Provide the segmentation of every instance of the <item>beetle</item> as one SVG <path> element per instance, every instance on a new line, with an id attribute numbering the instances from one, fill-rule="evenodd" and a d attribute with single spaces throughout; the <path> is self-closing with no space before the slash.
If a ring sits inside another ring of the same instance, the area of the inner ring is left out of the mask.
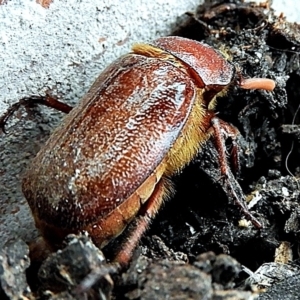
<path id="1" fill-rule="evenodd" d="M 238 74 L 234 65 L 215 49 L 203 43 L 180 37 L 171 36 L 157 39 L 152 43 L 146 44 L 142 43 L 134 45 L 131 52 L 117 59 L 102 72 L 89 90 L 76 107 L 71 110 L 65 107 L 60 109 L 69 113 L 35 157 L 23 178 L 22 189 L 30 207 L 37 226 L 48 245 L 54 249 L 58 248 L 65 236 L 70 233 L 76 233 L 83 230 L 88 232 L 97 246 L 101 249 L 122 232 L 129 224 L 133 224 L 126 242 L 115 259 L 122 265 L 126 265 L 129 261 L 133 251 L 151 221 L 165 200 L 171 197 L 173 190 L 170 178 L 191 161 L 206 140 L 214 136 L 220 156 L 221 170 L 226 179 L 226 158 L 221 129 L 229 133 L 237 131 L 218 119 L 214 111 L 217 96 L 225 94 L 230 85 L 238 85 L 242 88 L 273 90 L 275 86 L 274 80 L 261 78 L 245 79 Z"/>

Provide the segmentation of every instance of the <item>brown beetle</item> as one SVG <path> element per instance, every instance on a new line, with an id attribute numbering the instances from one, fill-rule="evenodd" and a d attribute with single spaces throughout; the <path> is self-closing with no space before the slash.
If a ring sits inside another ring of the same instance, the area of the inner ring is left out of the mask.
<path id="1" fill-rule="evenodd" d="M 260 79 L 236 80 L 235 67 L 218 52 L 209 46 L 192 40 L 178 37 L 163 37 L 150 44 L 138 44 L 133 46 L 132 52 L 118 59 L 105 69 L 78 105 L 68 115 L 39 152 L 23 178 L 23 191 L 32 211 L 37 226 L 46 240 L 55 249 L 67 234 L 87 230 L 100 249 L 119 234 L 134 220 L 134 228 L 116 259 L 122 264 L 128 263 L 133 250 L 152 219 L 159 209 L 163 201 L 172 194 L 172 184 L 169 178 L 191 161 L 203 143 L 214 133 L 217 140 L 217 147 L 222 148 L 220 139 L 219 122 L 213 111 L 217 95 L 224 94 L 230 84 L 238 84 L 243 88 L 259 88 L 271 91 L 275 85 L 274 80 Z M 226 176 L 226 156 L 221 148 L 220 162 Z"/>

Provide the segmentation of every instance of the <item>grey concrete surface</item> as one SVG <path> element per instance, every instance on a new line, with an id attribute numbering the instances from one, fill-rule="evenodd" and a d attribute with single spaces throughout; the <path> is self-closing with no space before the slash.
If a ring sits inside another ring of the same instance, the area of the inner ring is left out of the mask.
<path id="1" fill-rule="evenodd" d="M 75 104 L 86 91 L 97 76 L 106 65 L 120 55 L 128 51 L 132 42 L 147 41 L 169 34 L 176 24 L 177 18 L 186 12 L 193 10 L 200 1 L 194 0 L 151 0 L 116 1 L 110 0 L 54 0 L 49 9 L 43 8 L 33 0 L 14 0 L 0 6 L 0 116 L 12 104 L 22 97 L 37 94 L 43 94 L 47 89 L 69 104 Z M 0 134 L 0 247 L 7 241 L 20 237 L 27 242 L 37 235 L 29 209 L 21 191 L 21 177 L 27 165 L 62 117 L 62 114 L 41 108 L 36 114 L 20 112 L 9 123 L 7 135 Z M 277 12 L 283 11 L 292 21 L 300 21 L 300 11 L 293 1 L 274 0 L 273 5 Z"/>

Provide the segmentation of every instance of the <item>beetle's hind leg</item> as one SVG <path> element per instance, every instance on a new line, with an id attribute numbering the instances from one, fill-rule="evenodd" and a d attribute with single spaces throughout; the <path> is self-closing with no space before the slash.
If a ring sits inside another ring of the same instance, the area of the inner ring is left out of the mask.
<path id="1" fill-rule="evenodd" d="M 224 135 L 232 139 L 233 146 L 231 156 L 234 172 L 236 172 L 239 168 L 238 150 L 238 146 L 235 140 L 239 132 L 236 128 L 214 116 L 211 120 L 212 128 L 214 132 L 213 134 L 214 140 L 218 154 L 220 168 L 221 174 L 224 179 L 224 188 L 233 199 L 236 204 L 241 210 L 245 217 L 251 221 L 254 226 L 258 228 L 262 228 L 261 224 L 251 213 L 247 207 L 244 194 L 236 180 L 232 174 L 231 170 L 228 166 L 227 159 L 225 142 Z M 239 189 L 238 194 L 237 189 Z"/>
<path id="2" fill-rule="evenodd" d="M 141 208 L 136 218 L 132 222 L 126 230 L 125 236 L 121 246 L 118 251 L 114 259 L 114 262 L 118 262 L 123 268 L 128 265 L 132 256 L 133 252 L 136 248 L 142 236 L 148 228 L 149 225 L 159 210 L 162 204 L 170 195 L 172 189 L 170 181 L 166 178 L 162 177 L 156 185 L 154 190 L 151 196 L 147 201 Z"/>
<path id="3" fill-rule="evenodd" d="M 26 97 L 21 99 L 10 107 L 0 119 L 0 129 L 5 133 L 6 133 L 5 128 L 5 126 L 9 118 L 23 105 L 26 109 L 34 107 L 36 105 L 43 105 L 57 110 L 65 113 L 69 113 L 72 109 L 72 107 L 64 103 L 59 101 L 53 97 L 49 95 L 44 96 L 40 96 L 34 95 L 36 96 Z"/>

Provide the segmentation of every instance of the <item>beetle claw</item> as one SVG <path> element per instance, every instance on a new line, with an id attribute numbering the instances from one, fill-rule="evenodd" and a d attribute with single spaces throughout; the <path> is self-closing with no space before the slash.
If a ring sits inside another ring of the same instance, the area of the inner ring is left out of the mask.
<path id="1" fill-rule="evenodd" d="M 9 108 L 6 112 L 0 119 L 0 127 L 3 133 L 7 134 L 7 132 L 5 128 L 7 122 L 9 118 L 13 115 L 16 110 L 18 110 L 19 106 L 20 106 L 19 103 L 20 102 L 16 103 Z"/>

